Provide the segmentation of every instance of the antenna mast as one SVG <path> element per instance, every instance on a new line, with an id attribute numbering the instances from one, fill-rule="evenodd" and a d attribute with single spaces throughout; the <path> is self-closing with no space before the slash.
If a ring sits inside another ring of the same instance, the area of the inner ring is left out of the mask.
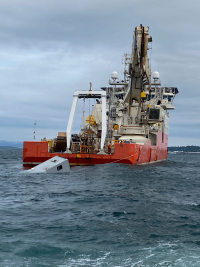
<path id="1" fill-rule="evenodd" d="M 34 141 L 35 139 L 36 127 L 36 122 L 35 120 L 34 127 Z"/>

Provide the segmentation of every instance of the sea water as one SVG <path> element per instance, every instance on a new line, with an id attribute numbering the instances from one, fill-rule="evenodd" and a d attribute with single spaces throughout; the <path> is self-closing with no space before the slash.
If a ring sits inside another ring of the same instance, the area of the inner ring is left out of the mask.
<path id="1" fill-rule="evenodd" d="M 111 164 L 83 167 L 72 167 L 70 174 L 22 174 L 22 149 L 0 149 L 0 267 L 18 266 L 37 267 L 55 266 L 60 267 L 98 266 L 105 267 L 109 266 L 144 267 L 177 266 L 181 267 L 200 266 L 200 154 L 181 153 L 169 154 L 167 160 L 159 163 L 140 166 L 135 166 L 119 164 Z"/>

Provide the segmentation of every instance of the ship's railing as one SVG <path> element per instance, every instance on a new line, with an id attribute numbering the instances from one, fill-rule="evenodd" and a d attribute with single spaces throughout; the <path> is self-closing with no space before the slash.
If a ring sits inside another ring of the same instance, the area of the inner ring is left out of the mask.
<path id="1" fill-rule="evenodd" d="M 151 100 L 150 103 L 152 105 L 156 105 L 160 97 L 161 96 L 157 96 L 156 98 Z"/>

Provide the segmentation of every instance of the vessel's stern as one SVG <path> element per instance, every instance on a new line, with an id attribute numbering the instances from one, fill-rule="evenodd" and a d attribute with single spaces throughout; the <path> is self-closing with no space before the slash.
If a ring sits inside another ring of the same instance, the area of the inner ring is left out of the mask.
<path id="1" fill-rule="evenodd" d="M 26 165 L 32 165 L 40 163 L 45 161 L 48 155 L 48 142 L 46 141 L 38 141 L 40 142 L 34 141 L 24 141 L 23 144 L 23 164 Z"/>

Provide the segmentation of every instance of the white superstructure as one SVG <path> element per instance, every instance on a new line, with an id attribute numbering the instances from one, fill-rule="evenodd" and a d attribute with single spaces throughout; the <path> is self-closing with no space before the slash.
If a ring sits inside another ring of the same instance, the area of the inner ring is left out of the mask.
<path id="1" fill-rule="evenodd" d="M 161 84 L 159 72 L 155 71 L 152 76 L 153 80 L 151 78 L 151 72 L 148 55 L 148 44 L 153 40 L 149 35 L 148 28 L 141 25 L 135 28 L 132 49 L 132 53 L 123 55 L 125 64 L 123 81 L 118 79 L 118 73 L 115 71 L 112 72 L 108 87 L 101 87 L 102 91 L 92 91 L 92 85 L 88 91 L 81 91 L 75 92 L 67 130 L 67 152 L 75 146 L 77 151 L 83 152 L 87 143 L 88 148 L 94 146 L 94 151 L 102 151 L 107 152 L 107 144 L 113 140 L 146 145 L 149 141 L 151 146 L 157 146 L 159 145 L 167 147 L 169 124 L 169 115 L 168 110 L 174 109 L 173 102 L 175 96 L 178 92 L 177 88 L 173 87 L 161 87 Z M 94 107 L 90 115 L 86 120 L 80 135 L 79 145 L 73 143 L 71 137 L 71 133 L 76 106 L 78 98 L 92 98 L 97 98 L 97 102 Z M 88 141 L 84 142 L 86 137 Z"/>

